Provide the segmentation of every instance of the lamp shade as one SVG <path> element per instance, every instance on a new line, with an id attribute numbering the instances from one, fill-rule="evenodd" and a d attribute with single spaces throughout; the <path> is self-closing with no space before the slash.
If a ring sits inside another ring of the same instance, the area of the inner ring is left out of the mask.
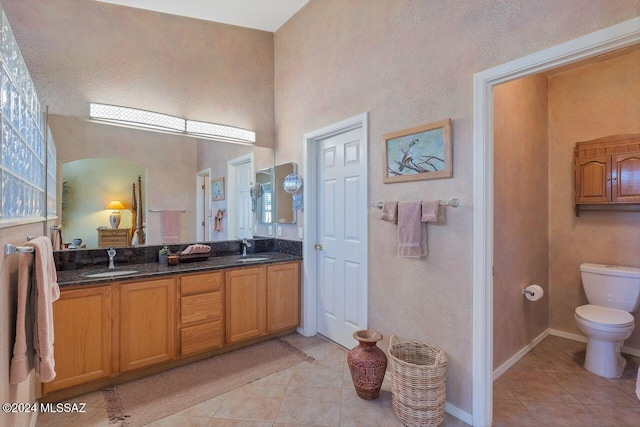
<path id="1" fill-rule="evenodd" d="M 120 201 L 116 200 L 110 202 L 105 206 L 105 210 L 121 210 L 125 209 L 125 207 Z"/>

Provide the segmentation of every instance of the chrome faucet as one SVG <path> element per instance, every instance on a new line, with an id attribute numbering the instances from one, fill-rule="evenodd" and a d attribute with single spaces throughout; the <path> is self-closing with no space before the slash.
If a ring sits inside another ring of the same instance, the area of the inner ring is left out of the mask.
<path id="1" fill-rule="evenodd" d="M 108 269 L 115 269 L 114 262 L 114 258 L 116 254 L 116 250 L 114 248 L 110 248 L 107 252 L 107 254 L 109 257 L 109 262 Z"/>
<path id="2" fill-rule="evenodd" d="M 247 255 L 247 247 L 251 247 L 253 245 L 245 238 L 243 238 L 241 239 L 236 236 L 236 238 L 241 240 L 242 250 L 242 257 L 246 257 Z"/>

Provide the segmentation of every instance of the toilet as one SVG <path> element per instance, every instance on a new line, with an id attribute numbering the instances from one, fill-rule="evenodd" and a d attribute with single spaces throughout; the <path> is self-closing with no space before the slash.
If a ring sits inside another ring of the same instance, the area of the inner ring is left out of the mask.
<path id="1" fill-rule="evenodd" d="M 634 318 L 630 313 L 636 311 L 640 303 L 640 269 L 635 268 L 585 263 L 580 266 L 582 282 L 589 304 L 577 307 L 574 314 L 578 327 L 588 338 L 584 367 L 588 371 L 606 378 L 620 378 L 626 366 L 626 360 L 619 354 L 624 342 L 631 334 L 635 327 Z"/>

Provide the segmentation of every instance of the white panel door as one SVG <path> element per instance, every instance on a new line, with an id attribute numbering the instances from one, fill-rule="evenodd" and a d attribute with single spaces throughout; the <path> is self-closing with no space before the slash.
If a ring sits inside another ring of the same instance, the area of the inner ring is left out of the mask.
<path id="1" fill-rule="evenodd" d="M 250 189 L 252 181 L 253 168 L 251 161 L 235 166 L 236 194 L 235 213 L 233 213 L 236 217 L 236 228 L 234 236 L 230 236 L 230 238 L 236 237 L 239 238 L 252 238 L 252 219 L 251 202 Z"/>
<path id="2" fill-rule="evenodd" d="M 358 220 L 367 205 L 367 184 L 364 178 L 366 163 L 363 144 L 362 128 L 358 128 L 318 141 L 317 163 L 318 167 L 318 242 L 321 246 L 317 246 L 318 284 L 318 333 L 350 349 L 357 343 L 352 336 L 355 331 L 366 327 L 367 290 L 366 275 L 363 270 L 366 264 L 366 224 Z"/>

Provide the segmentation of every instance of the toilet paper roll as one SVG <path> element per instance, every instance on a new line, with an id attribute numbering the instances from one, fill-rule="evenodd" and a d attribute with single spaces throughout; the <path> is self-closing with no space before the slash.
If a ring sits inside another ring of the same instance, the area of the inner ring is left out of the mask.
<path id="1" fill-rule="evenodd" d="M 526 288 L 527 292 L 523 292 L 528 300 L 533 301 L 537 301 L 541 299 L 543 297 L 544 293 L 543 289 L 538 285 L 534 284 L 527 287 Z"/>

